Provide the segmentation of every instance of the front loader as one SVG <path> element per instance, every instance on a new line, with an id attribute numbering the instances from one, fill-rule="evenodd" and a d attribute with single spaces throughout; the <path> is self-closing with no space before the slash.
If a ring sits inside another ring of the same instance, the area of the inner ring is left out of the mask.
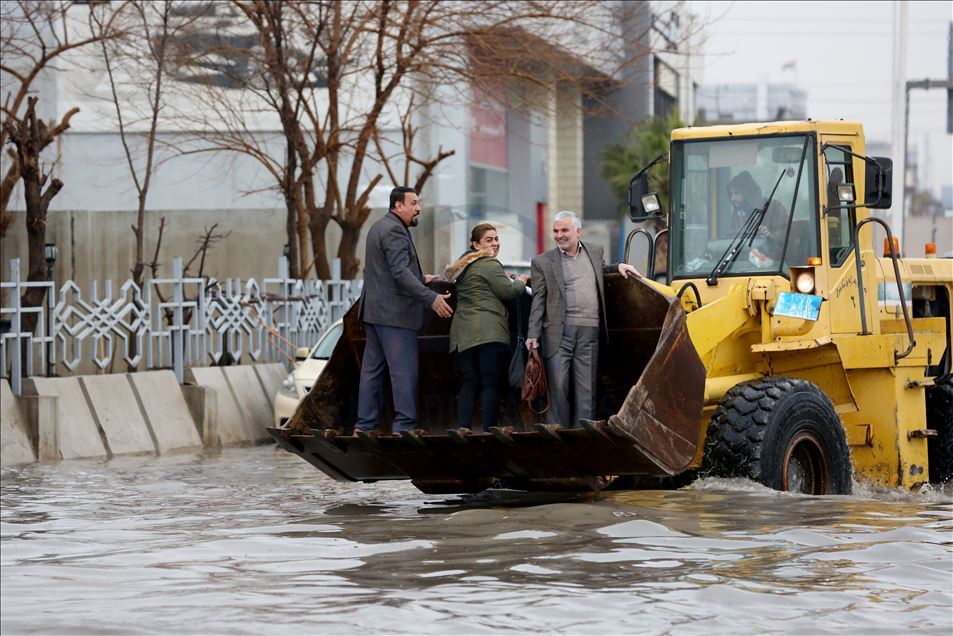
<path id="1" fill-rule="evenodd" d="M 678 129 L 673 131 L 669 158 L 671 211 L 663 210 L 656 193 L 649 192 L 647 168 L 632 178 L 629 199 L 632 220 L 667 220 L 668 248 L 665 283 L 606 276 L 608 337 L 600 349 L 596 419 L 559 425 L 541 424 L 539 415 L 509 396 L 500 427 L 485 431 L 458 429 L 454 423 L 457 383 L 448 349 L 449 321 L 431 316 L 420 335 L 419 411 L 424 434 L 390 436 L 387 404 L 380 436 L 352 437 L 365 332 L 354 308 L 346 315 L 344 333 L 321 377 L 284 428 L 269 430 L 279 444 L 337 480 L 355 481 L 409 479 L 424 492 L 475 492 L 492 486 L 531 490 L 594 490 L 670 483 L 698 474 L 748 477 L 775 489 L 813 494 L 849 494 L 855 478 L 904 489 L 951 478 L 953 466 L 953 382 L 950 375 L 950 336 L 953 259 L 900 257 L 888 226 L 869 212 L 891 205 L 890 159 L 866 157 L 862 127 L 858 123 L 806 121 Z M 873 251 L 874 226 L 888 237 L 886 256 Z M 655 237 L 642 228 L 648 240 L 653 263 Z M 452 284 L 439 281 L 434 289 L 454 292 Z"/>

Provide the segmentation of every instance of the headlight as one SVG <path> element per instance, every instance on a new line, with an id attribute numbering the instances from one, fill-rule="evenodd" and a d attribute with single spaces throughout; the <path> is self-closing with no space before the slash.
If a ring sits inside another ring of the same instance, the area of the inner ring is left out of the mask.
<path id="1" fill-rule="evenodd" d="M 814 291 L 815 287 L 815 281 L 813 272 L 803 271 L 796 275 L 795 284 L 796 291 L 803 294 L 808 294 Z"/>
<path id="2" fill-rule="evenodd" d="M 297 391 L 295 386 L 293 373 L 289 373 L 282 382 L 279 392 L 282 395 L 294 399 L 298 399 Z"/>

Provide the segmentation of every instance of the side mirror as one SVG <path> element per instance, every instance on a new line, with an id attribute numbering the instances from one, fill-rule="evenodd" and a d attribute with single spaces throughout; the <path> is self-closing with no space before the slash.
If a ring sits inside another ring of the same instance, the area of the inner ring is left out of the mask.
<path id="1" fill-rule="evenodd" d="M 629 217 L 634 222 L 656 219 L 664 219 L 665 214 L 657 194 L 649 191 L 647 171 L 636 176 L 630 182 L 628 195 Z"/>
<path id="2" fill-rule="evenodd" d="M 892 201 L 892 160 L 884 157 L 872 157 L 873 161 L 866 161 L 865 180 L 864 206 L 871 209 L 890 209 Z"/>
<path id="3" fill-rule="evenodd" d="M 296 363 L 299 363 L 307 359 L 310 353 L 310 348 L 306 347 L 300 347 L 296 349 L 294 356 Z"/>

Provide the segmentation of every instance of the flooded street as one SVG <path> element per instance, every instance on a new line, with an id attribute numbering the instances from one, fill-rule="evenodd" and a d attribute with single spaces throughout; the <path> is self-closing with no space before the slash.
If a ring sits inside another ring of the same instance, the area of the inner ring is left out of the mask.
<path id="1" fill-rule="evenodd" d="M 953 626 L 953 512 L 950 489 L 919 495 L 861 490 L 852 497 L 813 498 L 780 494 L 743 481 L 705 480 L 678 491 L 619 492 L 577 497 L 499 492 L 467 497 L 424 496 L 408 483 L 361 485 L 332 482 L 301 460 L 271 446 L 226 450 L 221 455 L 125 458 L 104 462 L 66 462 L 2 470 L 2 630 L 5 635 L 29 633 L 544 633 L 896 633 L 907 632 L 949 634 Z"/>

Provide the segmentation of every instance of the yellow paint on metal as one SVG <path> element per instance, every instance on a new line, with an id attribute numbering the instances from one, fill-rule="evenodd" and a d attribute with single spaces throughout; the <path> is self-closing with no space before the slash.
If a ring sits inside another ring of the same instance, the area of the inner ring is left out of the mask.
<path id="1" fill-rule="evenodd" d="M 688 313 L 688 332 L 707 370 L 705 406 L 701 415 L 699 449 L 692 466 L 701 466 L 705 431 L 719 400 L 736 384 L 769 375 L 783 375 L 812 381 L 830 398 L 844 426 L 856 477 L 887 486 L 914 488 L 928 480 L 927 440 L 917 432 L 926 428 L 924 379 L 929 365 L 936 365 L 949 344 L 947 326 L 953 315 L 912 318 L 916 345 L 910 355 L 898 361 L 895 356 L 908 346 L 907 327 L 900 313 L 880 311 L 878 285 L 896 286 L 892 262 L 869 249 L 861 250 L 862 289 L 858 284 L 853 252 L 844 256 L 840 265 L 830 263 L 830 248 L 824 207 L 827 203 L 826 187 L 820 187 L 819 210 L 822 263 L 815 267 L 815 293 L 824 299 L 817 322 L 772 315 L 778 292 L 790 290 L 791 282 L 782 276 L 734 278 L 730 285 L 706 286 L 703 279 L 693 280 L 702 295 L 703 306 Z M 826 161 L 820 148 L 823 143 L 849 144 L 854 153 L 865 154 L 863 126 L 849 121 L 800 121 L 684 128 L 672 131 L 671 140 L 721 139 L 795 133 L 816 133 L 819 174 L 812 176 L 820 185 L 826 181 Z M 914 298 L 931 299 L 943 293 L 953 298 L 953 259 L 900 259 L 901 281 L 911 284 Z M 852 159 L 855 191 L 863 194 L 865 175 L 863 159 Z M 866 302 L 867 333 L 862 335 L 859 302 L 862 293 Z M 871 246 L 872 230 L 870 223 L 861 230 L 860 246 Z M 856 223 L 871 215 L 866 207 L 855 208 Z M 675 295 L 672 287 L 659 286 L 666 294 Z"/>

